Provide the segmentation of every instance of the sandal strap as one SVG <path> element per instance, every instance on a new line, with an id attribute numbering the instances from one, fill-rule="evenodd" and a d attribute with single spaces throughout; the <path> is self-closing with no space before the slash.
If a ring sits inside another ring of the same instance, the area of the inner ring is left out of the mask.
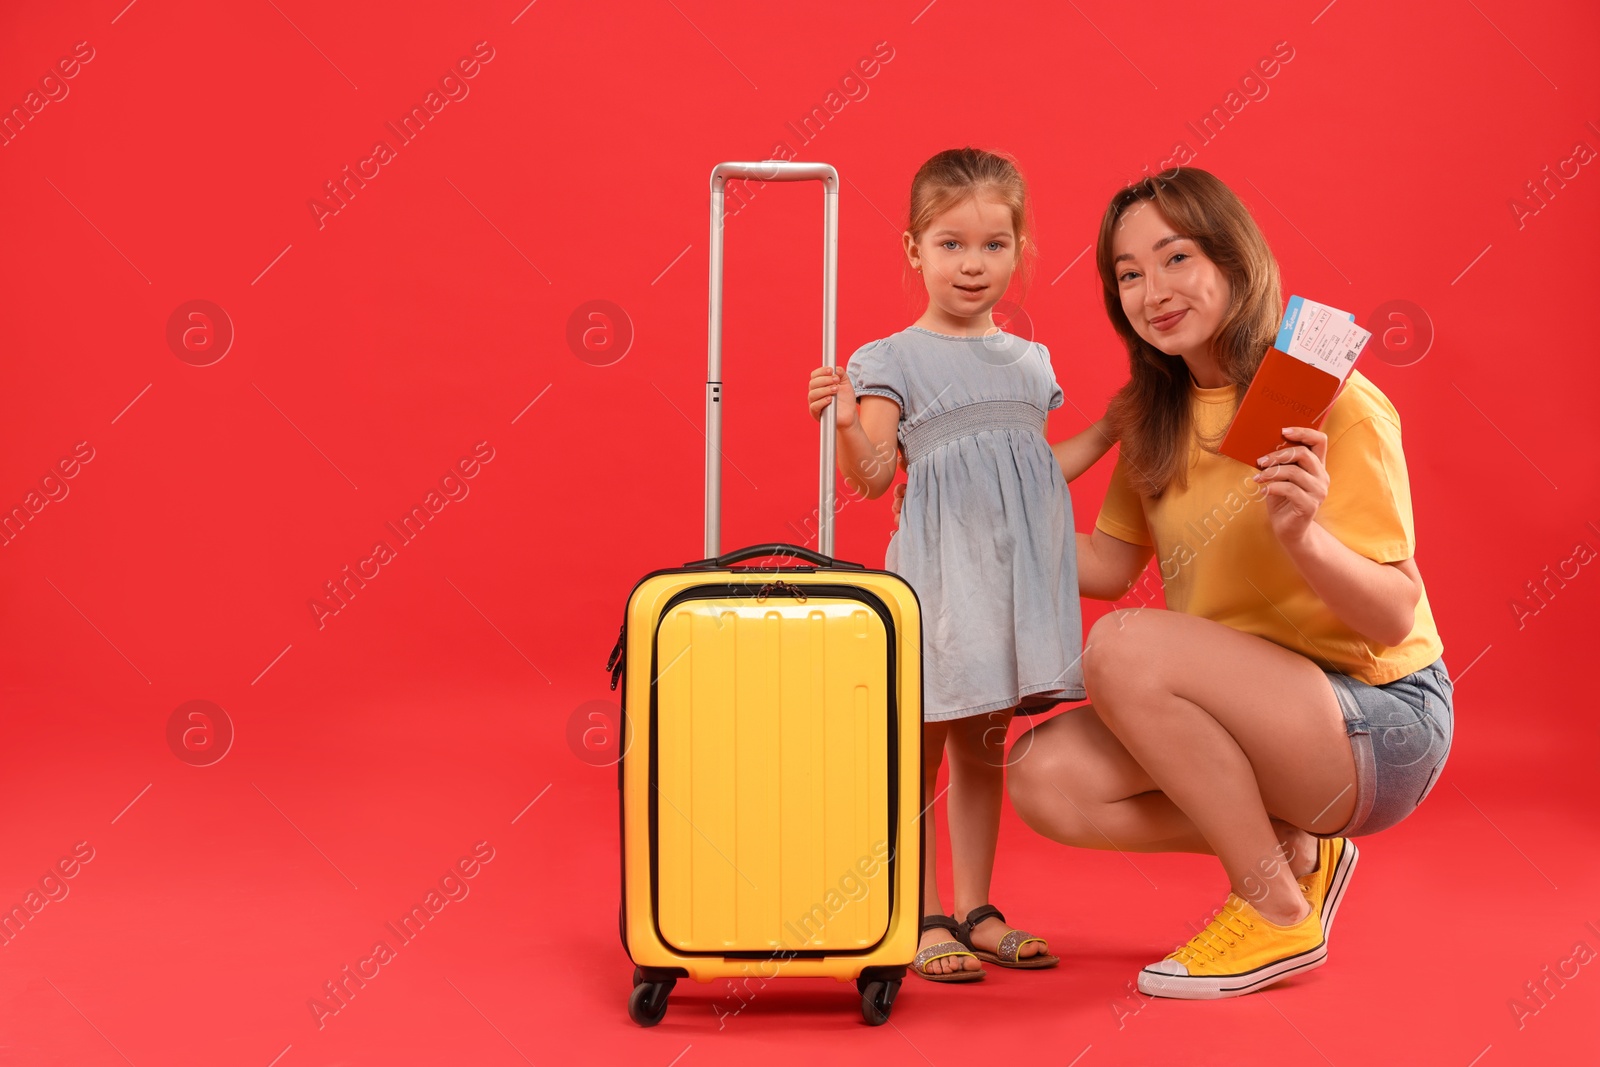
<path id="1" fill-rule="evenodd" d="M 926 964 L 930 963 L 937 959 L 961 955 L 970 956 L 974 954 L 957 941 L 944 941 L 928 947 L 917 953 L 912 964 L 913 968 L 926 975 Z"/>
<path id="2" fill-rule="evenodd" d="M 970 942 L 974 929 L 983 922 L 991 918 L 998 919 L 1001 923 L 1005 922 L 1003 914 L 994 905 L 986 903 L 970 911 L 966 920 L 959 924 L 958 934 L 965 941 Z"/>
<path id="3" fill-rule="evenodd" d="M 1025 944 L 1031 942 L 1037 942 L 1042 945 L 1046 944 L 1045 940 L 1021 930 L 1011 929 L 1001 940 L 997 946 L 996 955 L 1002 960 L 1009 963 L 1020 963 L 1020 948 Z"/>
<path id="4" fill-rule="evenodd" d="M 954 916 L 935 914 L 924 916 L 921 921 L 920 933 L 926 933 L 933 929 L 943 929 L 959 934 L 961 925 L 955 921 Z"/>

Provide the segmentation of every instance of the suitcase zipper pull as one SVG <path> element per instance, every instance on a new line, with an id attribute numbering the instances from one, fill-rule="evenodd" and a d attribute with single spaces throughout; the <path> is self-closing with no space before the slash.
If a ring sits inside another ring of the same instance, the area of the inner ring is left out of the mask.
<path id="1" fill-rule="evenodd" d="M 775 592 L 793 597 L 800 603 L 804 603 L 808 600 L 806 594 L 796 585 L 782 581 L 763 584 L 756 595 L 757 602 L 764 602 L 767 597 Z"/>
<path id="2" fill-rule="evenodd" d="M 611 679 L 610 690 L 616 690 L 624 667 L 625 623 L 619 629 L 619 636 L 616 643 L 607 660 L 606 669 L 611 672 Z"/>

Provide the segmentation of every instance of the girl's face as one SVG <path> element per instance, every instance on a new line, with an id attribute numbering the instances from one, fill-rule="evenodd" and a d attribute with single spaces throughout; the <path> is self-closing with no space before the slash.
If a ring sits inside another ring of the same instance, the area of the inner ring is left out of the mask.
<path id="1" fill-rule="evenodd" d="M 970 197 L 934 218 L 917 241 L 908 231 L 903 236 L 910 265 L 921 274 L 929 296 L 928 318 L 950 329 L 986 330 L 994 326 L 990 311 L 1006 293 L 1018 260 L 1019 244 L 1009 206 L 996 199 L 979 195 Z"/>
<path id="2" fill-rule="evenodd" d="M 1177 233 L 1162 212 L 1149 201 L 1137 201 L 1119 218 L 1112 244 L 1113 259 L 1123 310 L 1138 336 L 1167 355 L 1208 357 L 1211 343 L 1230 304 L 1231 288 L 1225 274 L 1201 251 L 1196 241 Z"/>

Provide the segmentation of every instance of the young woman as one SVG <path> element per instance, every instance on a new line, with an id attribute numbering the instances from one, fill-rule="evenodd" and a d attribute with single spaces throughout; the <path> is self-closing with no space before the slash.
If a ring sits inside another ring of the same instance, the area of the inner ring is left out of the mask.
<path id="1" fill-rule="evenodd" d="M 1215 449 L 1274 334 L 1283 308 L 1277 265 L 1252 217 L 1231 190 L 1207 172 L 1187 169 L 1135 183 L 1115 195 L 1103 219 L 1096 253 L 1108 314 L 1128 348 L 1132 376 L 1108 413 L 1122 449 L 1093 534 L 1076 536 L 1082 595 L 1113 601 L 1125 595 L 1155 554 L 1168 608 L 1113 611 L 1091 629 L 1083 662 L 1089 704 L 1046 721 L 1018 741 L 1009 794 L 1026 823 L 1049 838 L 1084 847 L 1216 854 L 1233 890 L 1205 930 L 1139 974 L 1139 989 L 1152 995 L 1206 1000 L 1249 992 L 1324 963 L 1329 931 L 1358 853 L 1350 837 L 1382 830 L 1410 814 L 1432 787 L 1447 756 L 1452 730 L 1451 683 L 1417 563 L 1407 474 L 1396 411 L 1371 381 L 1353 372 L 1320 429 L 1285 427 L 1283 444 L 1250 469 Z"/>

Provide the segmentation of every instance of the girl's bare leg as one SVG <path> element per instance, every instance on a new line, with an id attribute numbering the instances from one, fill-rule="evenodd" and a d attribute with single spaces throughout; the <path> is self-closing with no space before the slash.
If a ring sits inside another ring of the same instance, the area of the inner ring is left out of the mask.
<path id="1" fill-rule="evenodd" d="M 1004 710 L 952 721 L 946 745 L 951 760 L 949 820 L 957 920 L 965 921 L 968 911 L 989 902 L 1004 787 L 1007 730 L 1015 709 Z M 992 917 L 979 924 L 973 931 L 973 943 L 993 953 L 1008 927 Z M 1046 950 L 1039 942 L 1029 942 L 1019 949 L 1019 956 L 1025 958 Z"/>
<path id="2" fill-rule="evenodd" d="M 936 806 L 938 773 L 943 759 L 949 724 L 945 722 L 928 722 L 923 726 L 923 772 L 925 807 L 921 817 L 924 853 L 924 908 L 926 914 L 944 914 L 937 883 L 937 857 Z M 980 970 L 982 965 L 972 956 L 936 958 L 924 968 L 930 973 L 948 973 L 963 969 Z M 918 952 L 935 944 L 954 939 L 948 930 L 934 929 L 920 935 Z"/>

